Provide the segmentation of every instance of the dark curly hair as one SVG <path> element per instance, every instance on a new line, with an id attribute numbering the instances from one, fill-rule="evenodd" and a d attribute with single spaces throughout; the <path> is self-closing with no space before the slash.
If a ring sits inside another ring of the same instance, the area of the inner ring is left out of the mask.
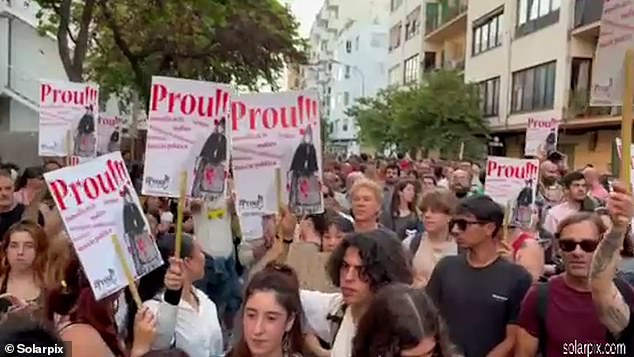
<path id="1" fill-rule="evenodd" d="M 422 289 L 416 289 L 404 284 L 397 283 L 389 285 L 379 290 L 359 322 L 356 335 L 353 340 L 352 357 L 380 356 L 389 357 L 400 356 L 403 350 L 415 348 L 424 338 L 434 338 L 436 343 L 434 350 L 434 356 L 446 357 L 456 355 L 455 346 L 451 343 L 446 326 L 433 302 Z"/>
<path id="2" fill-rule="evenodd" d="M 409 260 L 406 256 L 400 241 L 390 236 L 386 236 L 384 231 L 379 229 L 374 231 L 359 233 L 354 233 L 344 239 L 342 243 L 335 249 L 329 259 L 327 266 L 327 271 L 328 275 L 335 286 L 340 287 L 340 271 L 344 261 L 344 257 L 347 249 L 353 247 L 358 249 L 363 267 L 362 275 L 369 283 L 372 291 L 376 291 L 380 287 L 393 282 L 399 282 L 408 284 L 412 284 L 412 275 Z"/>

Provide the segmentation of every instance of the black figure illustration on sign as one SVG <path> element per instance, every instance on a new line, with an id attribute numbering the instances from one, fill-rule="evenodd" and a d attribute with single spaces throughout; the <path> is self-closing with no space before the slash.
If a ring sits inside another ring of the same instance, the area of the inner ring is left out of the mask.
<path id="1" fill-rule="evenodd" d="M 533 179 L 526 180 L 525 186 L 520 191 L 514 203 L 513 207 L 512 222 L 522 227 L 529 227 L 531 223 L 532 216 L 533 198 Z"/>
<path id="2" fill-rule="evenodd" d="M 79 121 L 74 139 L 74 146 L 73 155 L 81 157 L 94 157 L 96 148 L 95 123 L 93 110 L 93 106 L 92 105 L 85 107 L 86 111 Z"/>
<path id="3" fill-rule="evenodd" d="M 227 139 L 225 135 L 225 131 L 226 121 L 224 117 L 216 124 L 215 129 L 205 142 L 199 155 L 196 160 L 192 192 L 192 197 L 203 197 L 212 200 L 220 196 L 224 193 L 225 179 L 225 164 L 227 156 Z"/>
<path id="4" fill-rule="evenodd" d="M 114 152 L 119 150 L 120 146 L 120 142 L 119 141 L 120 139 L 119 128 L 117 127 L 110 137 L 109 140 L 107 147 L 107 152 L 110 153 Z"/>
<path id="5" fill-rule="evenodd" d="M 552 128 L 546 138 L 544 147 L 544 151 L 547 155 L 548 154 L 556 150 L 557 138 L 556 128 Z"/>
<path id="6" fill-rule="evenodd" d="M 143 214 L 134 200 L 129 188 L 125 186 L 122 192 L 124 201 L 123 210 L 123 223 L 126 241 L 128 246 L 128 250 L 133 258 L 134 267 L 138 277 L 150 271 L 160 264 L 160 255 L 154 244 L 154 242 L 145 223 Z"/>
<path id="7" fill-rule="evenodd" d="M 322 197 L 321 190 L 321 185 L 318 174 L 319 169 L 316 149 L 313 143 L 312 130 L 310 124 L 304 131 L 302 141 L 295 150 L 287 176 L 289 195 L 289 204 L 291 211 L 297 214 L 308 214 L 317 213 L 321 206 L 321 201 Z"/>

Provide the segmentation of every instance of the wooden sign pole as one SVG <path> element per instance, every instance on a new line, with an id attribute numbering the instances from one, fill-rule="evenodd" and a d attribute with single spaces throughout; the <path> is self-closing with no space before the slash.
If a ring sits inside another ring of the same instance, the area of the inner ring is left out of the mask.
<path id="1" fill-rule="evenodd" d="M 123 269 L 126 279 L 128 283 L 128 287 L 134 300 L 136 304 L 138 309 L 140 309 L 142 305 L 142 301 L 135 283 L 134 277 L 126 259 L 126 256 L 117 235 L 112 235 L 111 238 L 117 256 Z"/>
<path id="2" fill-rule="evenodd" d="M 174 257 L 179 258 L 181 257 L 181 252 L 183 229 L 183 219 L 185 203 L 186 199 L 187 179 L 187 171 L 182 171 L 181 176 L 179 198 L 177 209 L 176 231 L 175 238 L 175 244 Z"/>
<path id="3" fill-rule="evenodd" d="M 634 49 L 627 49 L 624 62 L 625 68 L 625 82 L 622 109 L 622 124 L 621 128 L 622 148 L 620 176 L 620 180 L 626 185 L 628 192 L 631 192 L 632 187 L 631 182 L 631 168 L 632 170 L 631 159 L 632 129 L 633 103 L 634 99 Z"/>

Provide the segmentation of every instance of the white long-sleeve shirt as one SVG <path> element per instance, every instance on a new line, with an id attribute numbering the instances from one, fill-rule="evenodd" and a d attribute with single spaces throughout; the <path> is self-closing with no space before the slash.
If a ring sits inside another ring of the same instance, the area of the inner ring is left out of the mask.
<path id="1" fill-rule="evenodd" d="M 162 295 L 155 300 L 149 300 L 143 303 L 155 314 L 157 321 L 157 331 L 155 339 L 152 345 L 153 350 L 167 349 L 173 346 L 181 349 L 191 357 L 215 357 L 223 355 L 223 337 L 216 306 L 202 291 L 194 288 L 193 292 L 199 301 L 198 311 L 182 298 L 178 307 L 165 302 Z"/>

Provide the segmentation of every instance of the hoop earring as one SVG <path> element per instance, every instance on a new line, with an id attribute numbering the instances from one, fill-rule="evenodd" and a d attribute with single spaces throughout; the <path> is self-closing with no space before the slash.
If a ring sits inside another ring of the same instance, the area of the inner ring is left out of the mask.
<path id="1" fill-rule="evenodd" d="M 289 335 L 289 333 L 285 333 L 282 342 L 282 351 L 284 356 L 290 356 L 291 350 L 291 343 Z"/>

